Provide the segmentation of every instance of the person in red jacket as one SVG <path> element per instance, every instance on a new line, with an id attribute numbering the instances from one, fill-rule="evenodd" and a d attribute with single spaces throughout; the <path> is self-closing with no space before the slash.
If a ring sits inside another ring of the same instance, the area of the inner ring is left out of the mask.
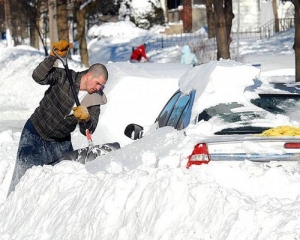
<path id="1" fill-rule="evenodd" d="M 145 44 L 138 46 L 135 50 L 133 47 L 132 52 L 130 59 L 130 62 L 134 63 L 135 62 L 140 62 L 142 58 L 142 57 L 146 59 L 146 61 L 149 61 L 149 59 L 146 55 L 146 44 Z"/>

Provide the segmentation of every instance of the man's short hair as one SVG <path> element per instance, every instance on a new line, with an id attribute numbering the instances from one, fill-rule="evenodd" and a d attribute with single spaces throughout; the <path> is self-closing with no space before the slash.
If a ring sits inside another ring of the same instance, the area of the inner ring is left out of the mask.
<path id="1" fill-rule="evenodd" d="M 108 73 L 107 69 L 104 65 L 99 63 L 96 63 L 91 66 L 90 65 L 89 72 L 91 73 L 92 77 L 97 77 L 102 76 L 107 82 L 108 78 Z"/>

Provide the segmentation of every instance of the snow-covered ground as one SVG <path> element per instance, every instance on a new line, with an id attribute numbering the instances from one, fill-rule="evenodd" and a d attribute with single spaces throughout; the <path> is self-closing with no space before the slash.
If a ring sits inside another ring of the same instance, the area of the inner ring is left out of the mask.
<path id="1" fill-rule="evenodd" d="M 130 56 L 131 47 L 144 42 L 151 37 L 151 32 L 141 33 L 141 29 L 135 29 L 140 34 L 134 34 L 134 27 L 121 24 L 123 34 L 116 37 L 116 28 L 109 26 L 113 36 L 91 41 L 89 47 L 91 63 L 97 62 L 106 63 L 109 71 L 109 80 L 105 89 L 109 102 L 102 107 L 98 128 L 93 136 L 93 142 L 98 143 L 119 140 L 123 146 L 122 150 L 107 155 L 104 162 L 99 158 L 85 165 L 75 162 L 65 161 L 55 166 L 34 167 L 27 171 L 15 191 L 6 200 L 6 195 L 15 161 L 19 138 L 24 123 L 38 104 L 47 86 L 38 86 L 31 78 L 32 71 L 44 57 L 41 52 L 25 46 L 10 48 L 0 47 L 0 240 L 79 239 L 120 239 L 240 239 L 300 239 L 300 197 L 299 192 L 300 184 L 299 163 L 256 164 L 251 162 L 215 162 L 186 169 L 184 163 L 191 150 L 189 143 L 193 137 L 192 133 L 187 136 L 169 127 L 160 129 L 152 136 L 146 137 L 131 144 L 123 138 L 123 126 L 133 121 L 143 125 L 150 125 L 171 95 L 178 87 L 178 80 L 189 66 L 179 66 L 180 47 L 176 47 L 148 52 L 152 63 L 131 64 L 127 62 Z M 241 42 L 241 51 L 244 63 L 261 64 L 260 78 L 266 81 L 277 81 L 294 82 L 294 74 L 293 31 L 265 40 L 250 42 Z M 74 147 L 87 146 L 87 139 L 76 131 L 72 134 Z M 69 61 L 69 67 L 76 70 L 83 69 L 73 56 L 74 61 Z M 156 145 L 166 146 L 164 153 L 155 151 Z M 240 71 L 240 80 L 245 79 L 246 71 Z M 229 72 L 218 72 L 217 77 L 223 76 Z M 193 127 L 186 132 L 193 132 Z M 125 27 L 131 28 L 124 32 Z M 228 94 L 235 94 L 234 90 Z"/>

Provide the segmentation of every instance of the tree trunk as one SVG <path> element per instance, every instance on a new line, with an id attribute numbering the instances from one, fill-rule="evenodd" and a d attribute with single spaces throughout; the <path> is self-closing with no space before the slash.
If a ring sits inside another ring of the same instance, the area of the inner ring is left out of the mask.
<path id="1" fill-rule="evenodd" d="M 213 0 L 214 12 L 214 16 L 216 32 L 217 44 L 217 58 L 218 60 L 223 59 L 230 59 L 230 53 L 229 49 L 228 36 L 230 33 L 227 34 L 227 26 L 225 16 L 225 10 L 223 7 L 223 1 L 217 0 Z"/>
<path id="2" fill-rule="evenodd" d="M 77 15 L 77 35 L 76 39 L 78 42 L 79 49 L 82 63 L 85 67 L 89 67 L 89 57 L 87 49 L 87 45 L 85 35 L 85 11 L 78 11 L 76 15 Z"/>
<path id="3" fill-rule="evenodd" d="M 234 17 L 234 16 L 232 8 L 232 0 L 225 0 L 225 6 L 224 10 L 225 14 L 226 28 L 228 43 L 228 48 L 229 50 L 230 44 L 232 42 L 232 38 L 230 37 L 232 25 L 232 21 Z"/>
<path id="4" fill-rule="evenodd" d="M 206 13 L 207 19 L 208 35 L 209 40 L 210 38 L 214 38 L 215 36 L 215 29 L 214 16 L 212 6 L 212 0 L 206 0 Z"/>
<path id="5" fill-rule="evenodd" d="M 34 47 L 35 48 L 39 49 L 39 37 L 37 32 L 36 23 L 35 23 L 32 21 L 30 23 L 30 45 Z M 33 19 L 29 19 L 31 20 Z"/>
<path id="6" fill-rule="evenodd" d="M 277 7 L 277 0 L 272 0 L 273 12 L 274 12 L 275 26 L 275 32 L 278 33 L 279 31 L 279 21 Z"/>
<path id="7" fill-rule="evenodd" d="M 7 45 L 8 47 L 12 47 L 13 46 L 12 35 L 11 17 L 10 9 L 10 5 L 9 0 L 4 0 L 5 17 L 6 27 L 6 37 Z"/>
<path id="8" fill-rule="evenodd" d="M 55 15 L 56 15 L 56 1 L 54 0 L 49 0 L 48 4 L 49 16 L 49 24 L 50 34 L 49 32 L 50 38 L 50 48 L 54 42 L 57 41 L 58 41 L 57 27 Z"/>
<path id="9" fill-rule="evenodd" d="M 39 28 L 40 10 L 40 1 L 38 1 L 36 5 L 32 6 L 26 2 L 21 6 L 25 8 L 25 16 L 27 16 L 27 22 L 29 22 L 29 33 L 30 45 L 36 48 L 37 49 L 39 49 L 39 32 L 38 34 Z"/>
<path id="10" fill-rule="evenodd" d="M 296 82 L 300 82 L 300 0 L 292 0 L 290 1 L 294 4 L 295 12 L 294 20 L 295 28 L 295 32 L 294 43 L 293 48 L 295 52 L 295 80 Z"/>
<path id="11" fill-rule="evenodd" d="M 56 0 L 57 17 L 57 21 L 58 39 L 60 40 L 64 40 L 69 41 L 69 34 L 68 21 L 67 4 L 67 0 Z"/>
<path id="12" fill-rule="evenodd" d="M 79 44 L 79 48 L 81 59 L 82 64 L 86 67 L 89 67 L 89 59 L 87 47 L 85 32 L 85 15 L 96 5 L 96 1 L 93 1 L 81 7 L 81 0 L 76 0 L 75 12 L 78 12 L 76 13 L 77 23 L 77 35 L 75 39 L 77 40 Z"/>

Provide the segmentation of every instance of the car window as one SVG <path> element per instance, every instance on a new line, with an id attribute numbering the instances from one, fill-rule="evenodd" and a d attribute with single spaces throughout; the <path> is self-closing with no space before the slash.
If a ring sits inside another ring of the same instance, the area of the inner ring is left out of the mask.
<path id="1" fill-rule="evenodd" d="M 299 120 L 300 118 L 300 95 L 292 94 L 260 94 L 260 98 L 254 99 L 250 101 L 257 106 L 275 114 L 282 114 L 287 116 L 292 120 Z"/>
<path id="2" fill-rule="evenodd" d="M 180 92 L 176 92 L 170 99 L 163 109 L 159 115 L 157 119 L 159 128 L 165 126 L 169 118 L 170 114 L 172 111 L 174 107 L 174 106 L 181 94 Z"/>
<path id="3" fill-rule="evenodd" d="M 232 109 L 241 107 L 244 106 L 235 102 L 230 102 L 232 103 L 225 103 L 219 104 L 215 106 L 211 107 L 207 109 L 206 109 L 198 115 L 198 122 L 202 120 L 207 121 L 211 118 L 218 114 L 230 114 Z"/>
<path id="4" fill-rule="evenodd" d="M 191 108 L 194 97 L 195 92 L 194 90 L 188 95 L 183 94 L 179 91 L 174 94 L 170 99 L 163 109 L 159 115 L 157 119 L 159 128 L 162 127 L 167 126 L 171 126 L 179 130 L 184 128 L 188 125 L 190 117 L 191 112 Z"/>
<path id="5" fill-rule="evenodd" d="M 190 97 L 189 95 L 184 95 L 186 96 L 182 96 L 177 102 L 172 112 L 166 125 L 169 126 L 171 126 L 177 129 L 182 129 L 181 122 L 183 121 L 179 121 L 184 117 L 187 110 Z"/>
<path id="6" fill-rule="evenodd" d="M 264 94 L 259 96 L 261 98 L 251 99 L 251 103 L 271 113 L 278 114 L 282 114 L 288 116 L 292 120 L 299 120 L 300 116 L 300 95 L 282 94 Z M 268 113 L 248 111 L 244 112 L 234 112 L 233 109 L 243 107 L 243 105 L 235 102 L 230 103 L 222 103 L 204 110 L 203 112 L 198 115 L 198 121 L 204 120 L 207 121 L 211 118 L 217 115 L 229 123 L 234 122 L 241 121 L 250 120 L 261 117 Z"/>
<path id="7" fill-rule="evenodd" d="M 241 122 L 245 122 L 259 118 L 263 118 L 267 113 L 263 111 L 259 112 L 249 111 L 234 111 L 235 109 L 239 109 L 243 107 L 244 107 L 244 105 L 236 103 L 237 102 L 233 102 L 231 103 L 222 103 L 204 110 L 201 114 L 198 115 L 198 121 L 204 120 L 207 121 L 213 117 L 217 117 L 227 123 Z"/>
<path id="8" fill-rule="evenodd" d="M 211 119 L 215 124 L 227 126 L 227 127 L 215 133 L 215 135 L 230 134 L 247 134 L 260 133 L 269 128 L 265 126 L 256 126 L 261 122 L 265 122 L 260 120 L 266 119 L 268 112 L 261 109 L 261 111 L 254 111 L 248 108 L 243 109 L 244 106 L 235 102 L 231 103 L 222 103 L 204 110 L 201 114 L 198 115 L 198 121 L 202 120 L 207 121 Z"/>
<path id="9" fill-rule="evenodd" d="M 299 121 L 300 117 L 300 95 L 265 94 L 259 96 L 261 97 L 250 101 L 259 108 L 255 110 L 246 107 L 241 104 L 235 102 L 227 103 L 222 103 L 212 107 L 206 109 L 198 115 L 198 122 L 203 120 L 207 121 L 211 119 L 216 122 L 220 124 L 228 124 L 228 126 L 232 126 L 214 134 L 232 134 L 259 133 L 268 128 L 268 126 L 260 125 L 260 123 L 264 123 L 270 113 L 277 114 L 282 114 L 289 117 L 291 120 L 295 120 Z"/>

